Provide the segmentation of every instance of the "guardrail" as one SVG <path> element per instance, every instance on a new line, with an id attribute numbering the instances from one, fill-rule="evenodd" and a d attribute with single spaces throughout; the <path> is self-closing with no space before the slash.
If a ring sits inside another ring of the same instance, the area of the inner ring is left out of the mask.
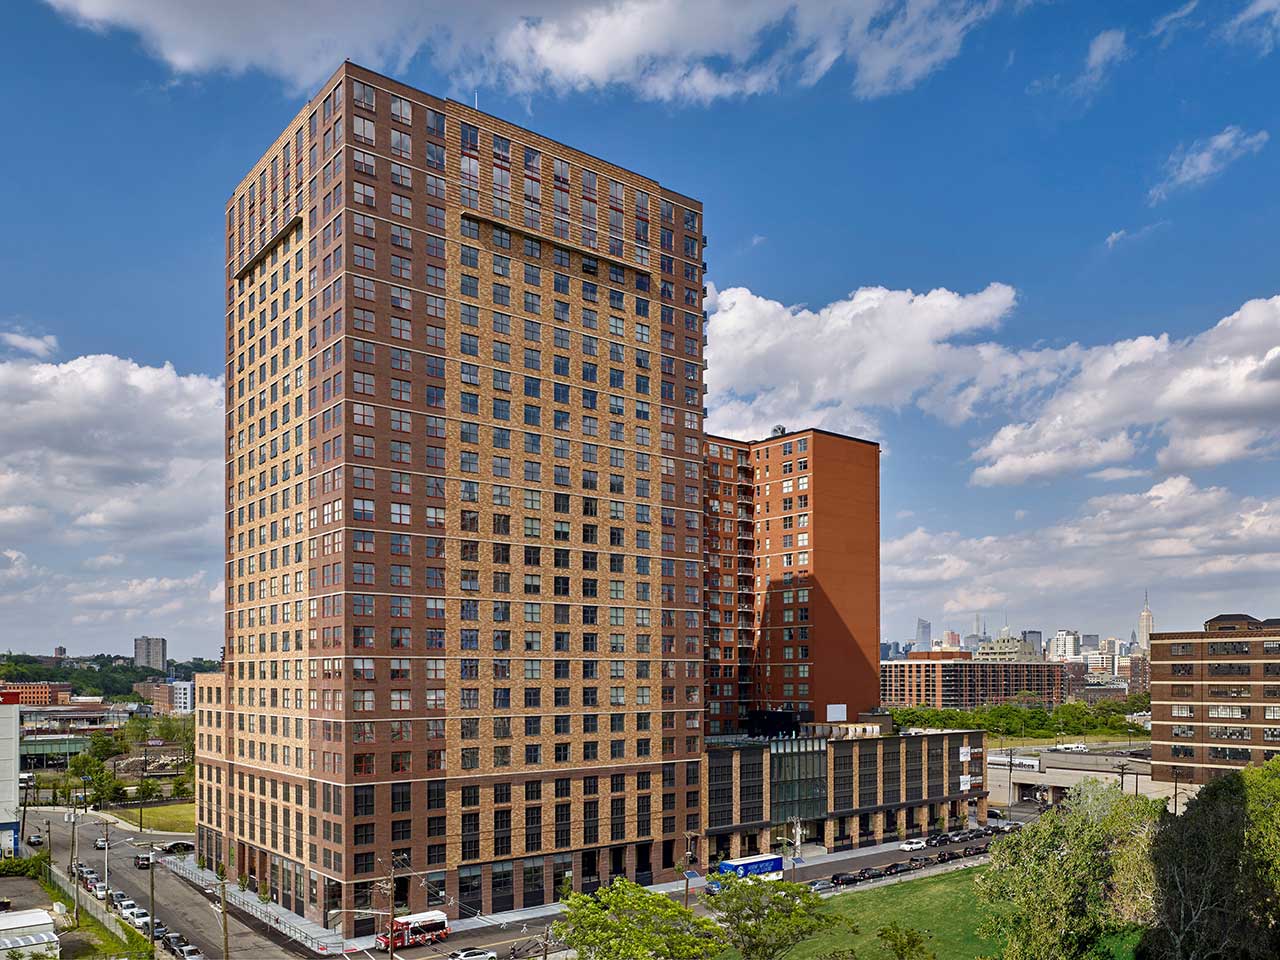
<path id="1" fill-rule="evenodd" d="M 240 890 L 235 881 L 227 881 L 225 894 L 228 906 L 248 914 L 267 926 L 300 943 L 320 956 L 338 956 L 344 954 L 344 939 L 336 933 L 325 936 L 316 935 L 299 924 L 293 923 L 281 915 L 282 909 L 259 900 L 256 894 Z M 160 857 L 156 862 L 178 876 L 188 880 L 204 889 L 213 888 L 220 898 L 222 881 L 218 881 L 210 871 L 202 869 L 195 863 L 193 855 Z"/>

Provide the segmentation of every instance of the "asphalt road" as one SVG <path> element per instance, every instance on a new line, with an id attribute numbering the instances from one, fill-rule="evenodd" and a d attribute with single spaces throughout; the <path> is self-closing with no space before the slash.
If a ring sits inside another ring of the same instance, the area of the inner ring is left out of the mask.
<path id="1" fill-rule="evenodd" d="M 174 835 L 156 835 L 110 826 L 111 848 L 107 851 L 93 849 L 94 840 L 104 834 L 102 822 L 94 813 L 81 814 L 79 825 L 79 859 L 93 867 L 111 888 L 123 891 L 143 907 L 149 906 L 151 871 L 137 869 L 133 862 L 134 855 L 147 851 L 146 841 L 170 842 Z M 223 957 L 221 913 L 215 908 L 217 901 L 163 868 L 154 868 L 155 904 L 153 915 L 171 929 L 181 933 L 211 960 Z M 297 955 L 310 956 L 308 952 L 272 939 L 254 921 L 247 923 L 233 912 L 228 914 L 228 939 L 232 957 L 256 960 Z M 49 822 L 53 861 L 64 872 L 70 859 L 71 825 L 63 821 L 61 812 L 30 809 L 27 818 L 27 833 L 43 832 L 46 818 Z M 104 858 L 109 856 L 109 871 L 104 871 Z M 93 897 L 81 888 L 81 897 Z M 158 948 L 158 956 L 169 956 Z"/>

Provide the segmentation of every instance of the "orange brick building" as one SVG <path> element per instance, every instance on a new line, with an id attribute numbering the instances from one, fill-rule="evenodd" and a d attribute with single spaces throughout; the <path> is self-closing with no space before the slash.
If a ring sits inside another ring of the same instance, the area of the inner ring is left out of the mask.
<path id="1" fill-rule="evenodd" d="M 747 442 L 709 435 L 705 452 L 704 533 L 708 735 L 729 734 L 748 729 L 748 721 L 769 722 L 788 717 L 801 722 L 843 721 L 879 704 L 879 447 L 876 443 L 817 429 L 804 429 Z"/>
<path id="2" fill-rule="evenodd" d="M 1067 665 L 1059 662 L 995 662 L 974 660 L 968 651 L 923 651 L 911 653 L 906 660 L 884 661 L 880 663 L 880 699 L 885 706 L 917 706 L 944 709 L 972 710 L 979 706 L 1008 702 L 1026 695 L 1050 708 L 1067 701 L 1069 690 Z"/>
<path id="3" fill-rule="evenodd" d="M 72 685 L 68 682 L 33 681 L 31 682 L 7 682 L 0 686 L 0 694 L 17 693 L 20 705 L 47 706 L 68 703 L 72 692 Z"/>

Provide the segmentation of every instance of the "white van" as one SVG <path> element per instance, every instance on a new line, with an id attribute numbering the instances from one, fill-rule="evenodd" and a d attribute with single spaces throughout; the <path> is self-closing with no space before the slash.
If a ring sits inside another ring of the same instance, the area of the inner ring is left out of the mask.
<path id="1" fill-rule="evenodd" d="M 1089 751 L 1088 745 L 1084 743 L 1070 743 L 1068 744 L 1063 744 L 1060 748 L 1061 751 L 1075 753 L 1088 753 Z"/>

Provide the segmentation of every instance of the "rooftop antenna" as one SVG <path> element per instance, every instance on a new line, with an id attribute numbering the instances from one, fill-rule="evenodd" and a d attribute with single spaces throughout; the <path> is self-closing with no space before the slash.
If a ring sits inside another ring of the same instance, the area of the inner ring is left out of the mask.
<path id="1" fill-rule="evenodd" d="M 478 112 L 478 89 L 473 91 L 474 101 L 474 107 Z"/>

